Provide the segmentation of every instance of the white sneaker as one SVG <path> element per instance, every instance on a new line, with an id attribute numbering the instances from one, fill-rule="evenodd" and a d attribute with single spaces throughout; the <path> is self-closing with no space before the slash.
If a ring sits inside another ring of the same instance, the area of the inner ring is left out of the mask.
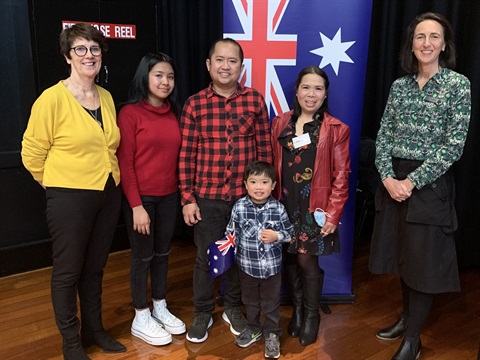
<path id="1" fill-rule="evenodd" d="M 140 310 L 135 309 L 136 314 L 131 327 L 131 334 L 141 339 L 147 343 L 158 346 L 168 344 L 172 342 L 172 338 L 171 334 L 166 331 L 155 321 L 153 319 L 150 312 L 150 309 L 146 309 Z"/>
<path id="2" fill-rule="evenodd" d="M 157 321 L 161 325 L 163 326 L 165 330 L 171 334 L 176 335 L 185 333 L 186 329 L 185 323 L 170 313 L 167 307 L 166 301 L 163 299 L 161 300 L 153 300 L 153 310 L 152 315 L 153 319 Z"/>

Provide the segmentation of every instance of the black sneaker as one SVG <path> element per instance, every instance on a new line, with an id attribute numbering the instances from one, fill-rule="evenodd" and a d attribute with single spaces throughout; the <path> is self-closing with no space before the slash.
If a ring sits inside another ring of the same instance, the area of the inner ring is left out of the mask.
<path id="1" fill-rule="evenodd" d="M 252 343 L 261 339 L 262 335 L 261 331 L 253 331 L 247 328 L 245 329 L 240 334 L 236 339 L 235 343 L 239 346 L 243 348 L 247 347 L 252 344 Z"/>
<path id="2" fill-rule="evenodd" d="M 265 358 L 271 358 L 278 359 L 280 356 L 280 340 L 279 336 L 271 332 L 265 340 Z"/>
<path id="3" fill-rule="evenodd" d="M 246 327 L 246 320 L 239 308 L 228 308 L 223 312 L 222 316 L 223 320 L 227 322 L 230 326 L 230 331 L 235 335 L 240 335 L 240 334 Z"/>
<path id="4" fill-rule="evenodd" d="M 212 315 L 208 313 L 199 312 L 194 314 L 193 322 L 187 333 L 186 338 L 189 342 L 199 343 L 204 342 L 208 337 L 208 329 L 212 326 L 213 322 Z"/>

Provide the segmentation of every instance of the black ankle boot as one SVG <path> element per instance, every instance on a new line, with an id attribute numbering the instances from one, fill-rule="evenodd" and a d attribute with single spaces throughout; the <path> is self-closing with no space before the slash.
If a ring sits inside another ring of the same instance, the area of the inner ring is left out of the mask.
<path id="1" fill-rule="evenodd" d="M 77 335 L 76 337 L 69 339 L 63 339 L 63 344 L 62 348 L 63 352 L 64 360 L 91 360 L 89 356 L 86 353 L 80 342 L 80 337 Z"/>
<path id="2" fill-rule="evenodd" d="M 101 348 L 104 352 L 109 353 L 118 353 L 126 351 L 126 347 L 122 344 L 113 338 L 104 330 L 93 332 L 81 331 L 81 341 L 84 348 L 87 348 L 93 345 L 96 345 Z"/>
<path id="3" fill-rule="evenodd" d="M 407 327 L 408 319 L 405 315 L 402 314 L 399 318 L 392 326 L 382 329 L 381 330 L 377 332 L 376 337 L 383 340 L 394 340 L 400 338 L 404 333 Z"/>
<path id="4" fill-rule="evenodd" d="M 302 275 L 302 282 L 304 297 L 304 319 L 299 336 L 301 344 L 305 346 L 316 342 L 320 323 L 319 305 L 323 284 L 324 274 L 322 270 L 322 275 L 318 276 L 308 276 Z"/>
<path id="5" fill-rule="evenodd" d="M 395 354 L 392 358 L 392 360 L 415 360 L 419 358 L 422 346 L 420 338 L 415 338 L 411 339 L 405 337 L 402 342 L 399 348 Z"/>
<path id="6" fill-rule="evenodd" d="M 304 319 L 303 295 L 301 278 L 300 273 L 300 268 L 296 265 L 289 265 L 285 267 L 286 276 L 291 295 L 293 306 L 293 312 L 288 327 L 288 334 L 294 338 L 299 336 L 301 327 Z"/>

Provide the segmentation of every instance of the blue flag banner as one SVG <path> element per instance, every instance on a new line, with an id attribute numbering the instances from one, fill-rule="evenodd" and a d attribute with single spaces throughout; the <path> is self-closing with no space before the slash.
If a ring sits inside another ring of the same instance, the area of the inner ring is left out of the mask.
<path id="1" fill-rule="evenodd" d="M 232 234 L 227 234 L 224 238 L 220 239 L 209 245 L 207 251 L 209 262 L 209 272 L 211 277 L 215 278 L 221 275 L 230 268 L 233 264 L 235 260 L 235 232 L 231 233 Z"/>
<path id="2" fill-rule="evenodd" d="M 319 263 L 325 271 L 324 296 L 332 301 L 353 301 L 352 284 L 352 269 L 355 210 L 356 177 L 367 58 L 372 5 L 372 0 L 224 0 L 224 36 L 236 39 L 244 49 L 245 67 L 240 80 L 243 84 L 255 88 L 265 96 L 271 118 L 292 108 L 293 104 L 295 80 L 300 70 L 309 65 L 317 65 L 327 73 L 330 81 L 329 96 L 329 112 L 351 127 L 351 142 L 350 146 L 352 173 L 349 180 L 349 200 L 346 205 L 339 228 L 341 239 L 341 252 L 328 256 L 319 256 Z"/>

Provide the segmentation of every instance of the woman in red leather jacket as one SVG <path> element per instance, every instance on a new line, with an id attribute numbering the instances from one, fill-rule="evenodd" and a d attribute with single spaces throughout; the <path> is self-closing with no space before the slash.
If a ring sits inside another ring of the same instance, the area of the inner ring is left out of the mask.
<path id="1" fill-rule="evenodd" d="M 309 66 L 300 71 L 295 84 L 294 109 L 278 116 L 272 122 L 272 143 L 277 182 L 273 195 L 285 205 L 294 229 L 285 259 L 285 268 L 293 302 L 293 313 L 288 329 L 289 336 L 299 337 L 301 345 L 307 345 L 316 341 L 320 322 L 319 303 L 323 284 L 324 274 L 318 263 L 318 256 L 331 254 L 340 250 L 337 228 L 348 194 L 348 176 L 350 172 L 349 142 L 350 138 L 350 128 L 327 112 L 327 98 L 329 83 L 326 73 L 317 66 Z M 326 217 L 323 226 L 318 225 L 314 215 L 315 212 Z"/>

